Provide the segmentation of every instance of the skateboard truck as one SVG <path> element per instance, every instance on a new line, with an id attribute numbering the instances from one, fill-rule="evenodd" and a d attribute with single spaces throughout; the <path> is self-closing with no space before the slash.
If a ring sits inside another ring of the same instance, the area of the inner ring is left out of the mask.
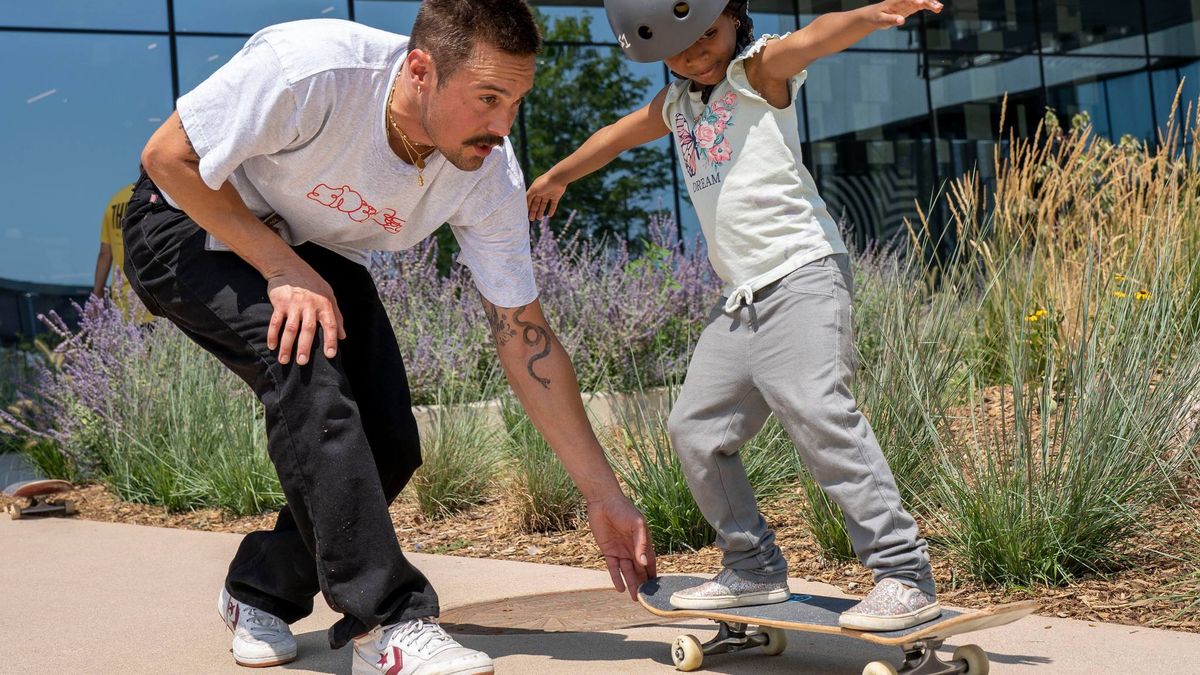
<path id="1" fill-rule="evenodd" d="M 748 623 L 718 620 L 718 633 L 714 638 L 702 644 L 694 635 L 682 635 L 675 639 L 672 649 L 672 658 L 677 668 L 682 671 L 694 670 L 700 666 L 705 655 L 729 653 L 761 647 L 766 655 L 779 655 L 786 649 L 787 639 L 784 630 L 764 626 L 753 632 L 747 633 Z"/>
<path id="2" fill-rule="evenodd" d="M 50 495 L 71 491 L 72 486 L 69 482 L 61 480 L 41 479 L 16 483 L 5 489 L 4 494 L 14 498 L 27 500 L 25 505 L 9 504 L 8 512 L 13 520 L 33 517 L 70 516 L 76 513 L 74 504 L 71 500 L 53 501 L 49 499 Z"/>
<path id="3" fill-rule="evenodd" d="M 974 675 L 985 675 L 990 670 L 986 652 L 975 644 L 967 644 L 956 648 L 950 662 L 943 661 L 935 652 L 943 643 L 944 639 L 929 639 L 903 645 L 904 661 L 899 670 L 887 662 L 876 661 L 868 664 L 863 671 L 863 675 L 955 675 L 963 674 Z"/>

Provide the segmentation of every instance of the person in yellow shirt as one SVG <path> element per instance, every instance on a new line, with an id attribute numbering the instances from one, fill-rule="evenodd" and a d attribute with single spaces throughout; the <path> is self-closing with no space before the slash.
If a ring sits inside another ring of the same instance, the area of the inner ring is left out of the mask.
<path id="1" fill-rule="evenodd" d="M 112 274 L 111 297 L 120 306 L 133 294 L 129 284 L 123 273 L 124 251 L 121 223 L 134 186 L 130 184 L 123 187 L 112 196 L 104 212 L 100 237 L 100 249 L 97 257 L 92 295 L 102 299 L 109 284 L 110 271 L 115 264 L 116 272 Z"/>

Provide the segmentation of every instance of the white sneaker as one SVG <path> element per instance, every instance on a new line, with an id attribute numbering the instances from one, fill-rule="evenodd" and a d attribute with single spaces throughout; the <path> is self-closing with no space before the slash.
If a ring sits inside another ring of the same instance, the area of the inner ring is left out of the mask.
<path id="1" fill-rule="evenodd" d="M 249 667 L 266 667 L 280 665 L 296 660 L 297 645 L 288 625 L 276 616 L 232 598 L 223 587 L 219 598 L 218 611 L 228 628 L 233 632 L 232 651 L 236 664 Z"/>
<path id="2" fill-rule="evenodd" d="M 463 647 L 442 629 L 435 619 L 415 619 L 390 626 L 378 627 L 354 640 L 353 675 L 490 675 L 495 672 L 492 659 L 483 652 Z"/>

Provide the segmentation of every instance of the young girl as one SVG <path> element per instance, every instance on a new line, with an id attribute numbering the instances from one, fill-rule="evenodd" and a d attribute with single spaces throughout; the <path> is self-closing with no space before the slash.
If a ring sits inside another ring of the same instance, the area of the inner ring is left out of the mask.
<path id="1" fill-rule="evenodd" d="M 813 477 L 841 508 L 858 558 L 875 573 L 872 593 L 841 616 L 841 626 L 862 630 L 899 630 L 940 615 L 924 539 L 901 503 L 892 473 L 850 390 L 855 351 L 851 320 L 851 277 L 846 248 L 803 163 L 794 102 L 810 62 L 845 49 L 874 31 L 900 25 L 919 10 L 941 11 L 937 0 L 888 0 L 852 11 L 825 14 L 794 34 L 754 38 L 745 0 L 605 0 L 609 20 L 627 56 L 638 62 L 663 61 L 679 78 L 643 108 L 602 129 L 531 185 L 528 196 L 531 220 L 552 216 L 567 186 L 632 148 L 671 133 L 708 248 L 709 261 L 727 286 L 699 340 L 667 428 L 700 509 L 716 530 L 725 568 L 710 581 L 671 596 L 677 608 L 710 609 L 785 601 L 789 597 L 786 562 L 757 506 L 738 452 L 774 412 L 792 438 Z"/>

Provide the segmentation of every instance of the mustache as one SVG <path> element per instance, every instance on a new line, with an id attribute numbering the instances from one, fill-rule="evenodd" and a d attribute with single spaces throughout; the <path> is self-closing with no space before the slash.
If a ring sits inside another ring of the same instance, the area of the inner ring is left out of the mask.
<path id="1" fill-rule="evenodd" d="M 480 135 L 468 139 L 462 143 L 466 146 L 482 145 L 497 146 L 503 144 L 504 138 L 500 136 L 488 135 Z"/>

